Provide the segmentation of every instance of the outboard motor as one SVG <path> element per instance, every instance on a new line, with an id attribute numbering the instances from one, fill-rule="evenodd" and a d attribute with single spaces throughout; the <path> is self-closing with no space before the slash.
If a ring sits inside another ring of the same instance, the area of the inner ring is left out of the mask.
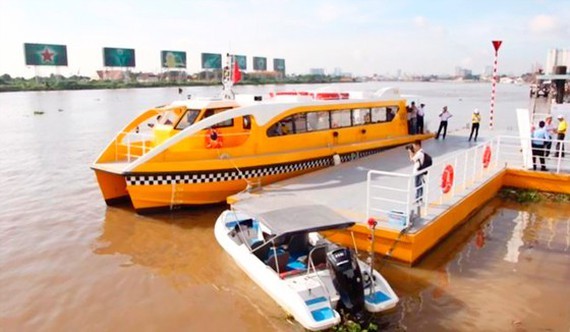
<path id="1" fill-rule="evenodd" d="M 360 315 L 364 308 L 364 290 L 362 280 L 362 275 L 356 258 L 351 251 L 345 248 L 338 248 L 327 253 L 327 264 L 330 269 L 333 283 L 340 296 L 340 302 L 342 306 L 349 313 L 353 315 Z"/>

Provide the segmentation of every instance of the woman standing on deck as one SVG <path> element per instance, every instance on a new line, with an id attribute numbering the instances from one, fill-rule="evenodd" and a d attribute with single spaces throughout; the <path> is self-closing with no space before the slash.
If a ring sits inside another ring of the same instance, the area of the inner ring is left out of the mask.
<path id="1" fill-rule="evenodd" d="M 475 143 L 477 140 L 479 129 L 481 118 L 481 117 L 477 108 L 473 111 L 472 118 L 472 124 L 470 136 L 468 141 L 471 141 L 472 138 L 474 133 L 475 133 L 474 139 Z"/>
<path id="2" fill-rule="evenodd" d="M 437 134 L 435 137 L 437 140 L 443 128 L 443 139 L 445 139 L 447 130 L 448 121 L 449 117 L 450 119 L 453 115 L 447 111 L 447 106 L 444 106 L 442 111 L 439 115 L 440 119 L 440 125 Z"/>

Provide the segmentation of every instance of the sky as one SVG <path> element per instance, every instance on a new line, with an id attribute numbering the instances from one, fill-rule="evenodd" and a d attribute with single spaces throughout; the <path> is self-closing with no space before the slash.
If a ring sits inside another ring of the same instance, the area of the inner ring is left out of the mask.
<path id="1" fill-rule="evenodd" d="M 554 48 L 570 49 L 570 0 L 325 0 L 162 0 L 158 1 L 142 0 L 0 0 L 0 74 L 29 77 L 39 74 L 43 76 L 58 72 L 64 75 L 78 74 L 95 77 L 95 70 L 103 68 L 102 47 L 135 48 L 137 71 L 160 72 L 160 50 L 187 51 L 188 72 L 200 71 L 200 53 L 242 54 L 248 56 L 248 69 L 252 69 L 252 56 L 268 57 L 268 69 L 272 69 L 273 58 L 285 58 L 287 73 L 305 74 L 312 68 L 323 68 L 329 73 L 338 67 L 355 75 L 396 74 L 398 70 L 410 74 L 454 74 L 456 65 L 472 70 L 476 75 L 493 63 L 494 52 L 491 40 L 503 40 L 499 54 L 499 73 L 518 75 L 530 71 L 533 64 L 545 65 L 547 50 Z M 47 67 L 33 68 L 25 65 L 23 43 L 67 44 L 68 67 L 59 68 Z"/>

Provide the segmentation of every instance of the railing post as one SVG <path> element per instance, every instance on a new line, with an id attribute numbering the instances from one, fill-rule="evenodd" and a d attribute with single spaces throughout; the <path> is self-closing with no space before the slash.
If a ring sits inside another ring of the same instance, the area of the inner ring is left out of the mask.
<path id="1" fill-rule="evenodd" d="M 411 196 L 410 198 L 411 189 L 411 185 L 412 181 L 411 180 L 413 176 L 412 174 L 412 177 L 408 177 L 408 188 L 406 204 L 406 213 L 407 217 L 406 218 L 406 222 L 405 227 L 408 227 L 411 221 L 410 218 L 411 218 L 410 209 L 410 204 Z"/>
<path id="2" fill-rule="evenodd" d="M 371 175 L 372 171 L 368 171 L 367 174 L 367 179 L 366 198 L 366 219 L 367 221 L 370 217 L 370 193 L 371 179 Z"/>
<path id="3" fill-rule="evenodd" d="M 501 148 L 500 150 L 501 144 L 501 136 L 499 136 L 497 137 L 496 150 L 496 154 L 494 166 L 495 168 L 498 166 L 499 156 L 500 158 L 500 154 Z"/>
<path id="4" fill-rule="evenodd" d="M 428 213 L 428 208 L 429 190 L 429 183 L 430 183 L 429 179 L 429 175 L 428 173 L 424 173 L 424 179 L 425 181 L 424 186 L 423 201 L 424 205 L 424 209 L 426 216 Z"/>
<path id="5" fill-rule="evenodd" d="M 558 140 L 557 138 L 556 143 L 557 141 L 557 146 L 559 146 L 559 148 L 556 153 L 558 157 L 557 158 L 557 168 L 556 173 L 558 174 L 560 173 L 562 157 L 563 146 L 564 142 L 563 140 Z"/>
<path id="6" fill-rule="evenodd" d="M 468 158 L 468 154 L 469 150 L 466 150 L 465 153 L 464 163 L 463 178 L 463 187 L 465 191 L 467 188 L 467 170 Z"/>
<path id="7" fill-rule="evenodd" d="M 456 192 L 455 187 L 456 189 L 456 185 L 457 179 L 453 179 L 455 180 L 452 182 L 451 192 L 451 196 L 454 196 Z M 453 170 L 456 171 L 457 169 L 457 157 L 454 158 L 454 163 Z"/>
<path id="8" fill-rule="evenodd" d="M 129 163 L 131 162 L 131 158 L 130 149 L 131 148 L 130 135 L 127 135 L 127 158 Z"/>
<path id="9" fill-rule="evenodd" d="M 476 165 L 477 163 L 477 154 L 478 146 L 477 146 L 473 148 L 474 153 L 473 162 L 473 168 L 472 175 L 473 173 L 472 182 L 474 183 L 476 179 L 477 175 Z"/>

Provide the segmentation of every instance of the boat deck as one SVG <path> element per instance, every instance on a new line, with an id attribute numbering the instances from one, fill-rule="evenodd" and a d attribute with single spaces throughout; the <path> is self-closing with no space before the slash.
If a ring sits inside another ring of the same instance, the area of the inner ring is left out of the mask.
<path id="1" fill-rule="evenodd" d="M 116 162 L 95 163 L 91 167 L 92 169 L 99 170 L 110 173 L 117 174 L 122 174 L 124 170 L 130 163 L 126 161 L 118 161 Z"/>
<path id="2" fill-rule="evenodd" d="M 393 220 L 380 219 L 374 234 L 382 238 L 375 243 L 375 251 L 386 254 L 395 242 L 402 242 L 393 253 L 393 258 L 411 264 L 416 261 L 485 202 L 493 197 L 503 185 L 517 186 L 570 193 L 570 158 L 547 160 L 547 168 L 560 170 L 558 175 L 551 172 L 528 172 L 528 161 L 523 164 L 520 139 L 509 146 L 494 136 L 498 133 L 481 130 L 478 143 L 468 142 L 468 130 L 462 130 L 448 135 L 445 140 L 430 139 L 423 142 L 423 150 L 432 156 L 434 165 L 430 169 L 424 195 L 425 201 L 402 238 L 400 232 L 404 227 L 394 227 Z M 324 205 L 357 223 L 352 234 L 329 239 L 344 244 L 351 244 L 355 242 L 360 249 L 370 250 L 369 236 L 371 232 L 366 223 L 368 216 L 375 216 L 371 208 L 372 203 L 377 210 L 402 212 L 411 208 L 417 211 L 417 205 L 399 205 L 394 203 L 415 194 L 415 187 L 410 190 L 400 189 L 403 193 L 387 193 L 379 189 L 381 198 L 373 203 L 374 196 L 366 176 L 371 169 L 383 171 L 372 179 L 379 188 L 408 188 L 412 179 L 412 164 L 404 147 L 397 147 L 381 153 L 266 186 L 253 193 L 243 193 L 228 197 L 228 203 L 238 210 L 246 210 L 251 213 L 263 213 L 275 208 L 309 205 Z M 449 193 L 443 193 L 441 187 L 442 173 L 446 165 L 452 165 L 455 171 L 455 181 Z M 488 146 L 493 152 L 491 165 L 482 167 L 483 152 Z M 510 161 L 507 169 L 505 158 L 519 158 L 518 165 Z M 349 238 L 357 232 L 356 240 Z"/>

